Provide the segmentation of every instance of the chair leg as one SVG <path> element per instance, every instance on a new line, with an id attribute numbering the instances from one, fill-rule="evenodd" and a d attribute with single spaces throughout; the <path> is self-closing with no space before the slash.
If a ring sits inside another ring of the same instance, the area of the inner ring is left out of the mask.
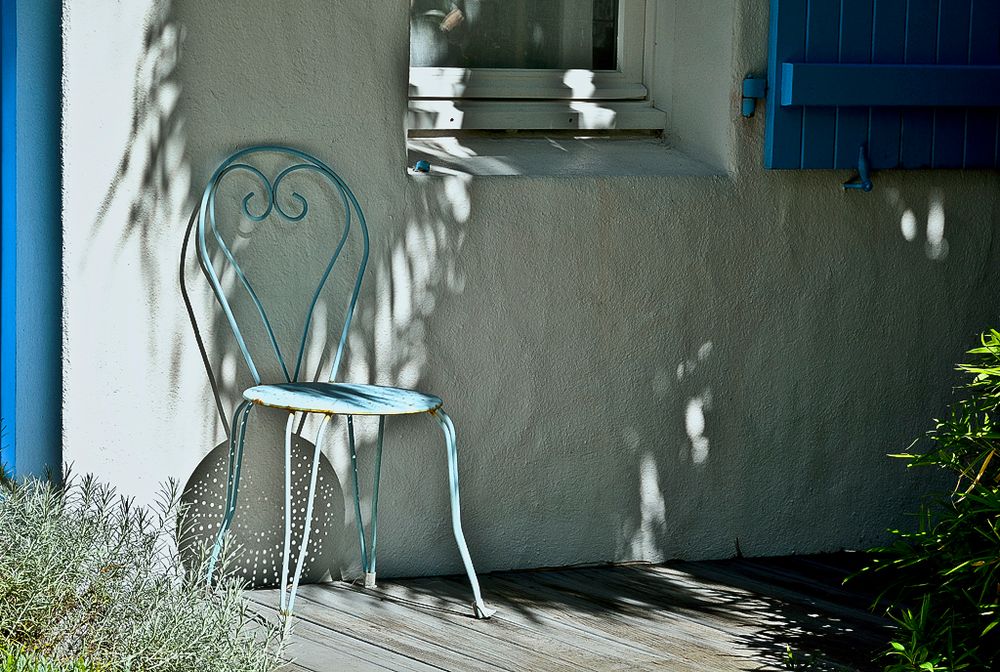
<path id="1" fill-rule="evenodd" d="M 235 410 L 233 415 L 230 434 L 225 507 L 220 527 L 209 558 L 206 575 L 206 584 L 211 585 L 215 568 L 223 546 L 225 537 L 229 530 L 236 510 L 247 420 L 253 405 L 250 401 L 243 401 Z M 239 427 L 236 426 L 239 417 Z"/>
<path id="2" fill-rule="evenodd" d="M 321 451 L 322 440 L 325 432 L 332 418 L 332 415 L 325 415 L 319 430 L 315 444 L 307 500 L 303 533 L 299 554 L 287 607 L 287 614 L 291 616 L 294 606 L 295 598 L 307 554 L 314 506 L 315 495 Z"/>
<path id="3" fill-rule="evenodd" d="M 356 520 L 356 526 L 358 531 L 361 557 L 362 571 L 367 575 L 369 565 L 363 521 L 361 513 L 358 468 L 357 461 L 356 446 L 353 423 L 353 416 L 347 415 L 347 423 L 350 455 L 352 466 L 352 476 L 354 503 Z"/>
<path id="4" fill-rule="evenodd" d="M 441 407 L 431 413 L 441 426 L 445 436 L 448 454 L 448 466 L 450 485 L 451 511 L 453 532 L 467 573 L 470 581 L 474 597 L 474 610 L 476 618 L 483 619 L 490 618 L 496 611 L 487 607 L 482 598 L 479 584 L 463 532 L 461 522 L 456 438 L 454 426 L 450 418 Z"/>
<path id="5" fill-rule="evenodd" d="M 347 416 L 349 445 L 352 463 L 352 477 L 356 522 L 359 538 L 362 568 L 364 575 L 364 585 L 366 589 L 376 588 L 375 578 L 377 574 L 375 569 L 377 540 L 377 508 L 385 416 L 380 416 L 375 459 L 373 483 L 373 495 L 371 509 L 371 537 L 370 556 L 366 540 L 366 535 L 361 512 L 359 479 L 357 461 L 356 445 L 353 426 L 353 416 Z"/>
<path id="6" fill-rule="evenodd" d="M 279 608 L 282 613 L 287 613 L 286 605 L 287 595 L 289 561 L 291 545 L 292 520 L 291 513 L 291 439 L 295 416 L 295 412 L 291 412 L 286 422 L 284 445 L 284 510 L 285 524 L 279 604 Z"/>
<path id="7" fill-rule="evenodd" d="M 374 468 L 373 485 L 373 494 L 371 508 L 371 549 L 369 563 L 365 573 L 365 588 L 376 588 L 376 564 L 378 503 L 380 474 L 385 420 L 384 414 L 379 420 Z"/>

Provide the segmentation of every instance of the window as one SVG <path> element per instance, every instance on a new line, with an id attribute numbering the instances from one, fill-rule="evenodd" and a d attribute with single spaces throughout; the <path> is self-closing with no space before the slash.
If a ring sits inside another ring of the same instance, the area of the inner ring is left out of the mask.
<path id="1" fill-rule="evenodd" d="M 652 106 L 644 80 L 644 63 L 648 42 L 645 0 L 410 0 L 410 86 L 408 128 L 411 136 L 440 131 L 472 130 L 564 129 L 613 130 L 663 129 L 665 114 Z"/>

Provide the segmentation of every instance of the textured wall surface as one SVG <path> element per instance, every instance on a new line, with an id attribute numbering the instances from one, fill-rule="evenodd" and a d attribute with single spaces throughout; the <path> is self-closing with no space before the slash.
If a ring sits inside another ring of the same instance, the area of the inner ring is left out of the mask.
<path id="1" fill-rule="evenodd" d="M 941 411 L 956 378 L 951 365 L 995 317 L 999 177 L 995 172 L 897 172 L 877 175 L 874 193 L 843 193 L 844 172 L 766 173 L 762 165 L 763 114 L 748 121 L 738 117 L 738 82 L 747 71 L 764 71 L 767 0 L 716 3 L 732 49 L 727 76 L 677 71 L 681 83 L 724 82 L 696 99 L 726 118 L 713 137 L 673 95 L 678 147 L 696 147 L 733 170 L 719 177 L 419 178 L 406 175 L 403 123 L 407 88 L 407 4 L 398 0 L 207 3 L 190 0 L 74 0 L 65 4 L 64 193 L 64 452 L 79 472 L 95 472 L 146 500 L 167 477 L 189 483 L 209 531 L 221 484 L 218 445 L 225 437 L 178 288 L 178 259 L 189 214 L 213 166 L 238 146 L 264 141 L 294 144 L 327 159 L 356 190 L 371 223 L 374 250 L 346 363 L 348 380 L 418 386 L 444 398 L 458 428 L 466 533 L 480 570 L 593 562 L 731 556 L 738 544 L 747 555 L 825 551 L 871 545 L 912 506 L 927 483 L 884 455 L 904 447 Z M 450 533 L 443 439 L 433 423 L 417 416 L 388 422 L 380 510 L 380 574 L 450 573 L 461 568 Z M 259 545 L 254 561 L 266 575 L 279 517 L 281 414 L 256 413 L 251 428 L 247 467 L 259 496 L 237 521 L 237 533 Z M 249 377 L 190 259 L 184 273 L 225 403 L 231 406 Z M 356 571 L 352 507 L 329 501 L 324 553 L 331 570 Z M 246 249 L 254 264 L 279 261 L 286 270 L 268 285 L 268 298 L 278 306 L 306 285 L 308 256 L 263 247 Z M 336 476 L 325 497 L 351 492 L 343 424 L 324 451 Z M 712 17 L 702 4 L 678 0 L 677 16 Z M 361 421 L 362 453 L 370 456 L 374 427 Z M 303 249 L 329 243 L 319 231 L 297 240 Z M 311 370 L 330 355 L 316 344 L 306 359 Z M 324 303 L 323 325 L 340 311 Z"/>

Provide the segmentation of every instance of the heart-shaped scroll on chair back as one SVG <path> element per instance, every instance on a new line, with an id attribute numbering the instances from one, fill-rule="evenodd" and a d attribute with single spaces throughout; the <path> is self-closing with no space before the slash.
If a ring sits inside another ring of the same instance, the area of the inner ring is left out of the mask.
<path id="1" fill-rule="evenodd" d="M 255 382 L 262 384 L 261 375 L 220 280 L 227 264 L 248 296 L 261 322 L 272 352 L 287 382 L 298 382 L 311 324 L 317 304 L 354 227 L 360 231 L 362 246 L 361 257 L 328 380 L 334 381 L 338 374 L 347 337 L 368 259 L 369 237 L 363 213 L 351 189 L 330 167 L 309 154 L 289 147 L 263 145 L 241 149 L 221 163 L 208 183 L 202 197 L 197 224 L 198 253 L 201 265 L 221 306 Z M 271 321 L 259 296 L 219 227 L 216 209 L 219 184 L 241 177 L 250 185 L 242 199 L 241 217 L 247 222 L 253 224 L 275 219 L 294 224 L 303 221 L 310 212 L 310 203 L 300 192 L 292 190 L 296 177 L 302 177 L 305 172 L 327 181 L 339 195 L 343 209 L 343 221 L 332 226 L 330 242 L 335 246 L 308 304 L 301 337 L 293 366 L 285 359 Z M 209 235 L 218 249 L 219 269 L 213 264 L 208 245 Z M 276 159 L 280 160 L 279 168 L 266 172 L 261 166 L 270 166 Z"/>

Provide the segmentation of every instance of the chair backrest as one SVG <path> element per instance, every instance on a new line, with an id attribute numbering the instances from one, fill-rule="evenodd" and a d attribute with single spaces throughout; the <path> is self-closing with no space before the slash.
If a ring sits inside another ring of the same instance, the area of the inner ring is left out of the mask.
<path id="1" fill-rule="evenodd" d="M 357 200 L 347 184 L 327 165 L 307 153 L 289 147 L 262 145 L 245 148 L 236 152 L 220 164 L 207 184 L 202 198 L 197 221 L 197 245 L 199 260 L 217 298 L 255 382 L 261 384 L 261 376 L 220 281 L 223 269 L 216 269 L 208 250 L 207 236 L 210 231 L 223 255 L 222 264 L 228 264 L 249 296 L 266 332 L 272 350 L 287 382 L 298 382 L 314 311 L 321 294 L 348 240 L 354 212 L 362 238 L 362 253 L 333 363 L 328 378 L 332 383 L 339 372 L 347 337 L 369 255 L 369 236 L 363 213 Z M 310 211 L 310 203 L 296 190 L 288 194 L 299 209 L 290 213 L 278 198 L 286 178 L 302 172 L 318 174 L 337 190 L 343 205 L 343 226 L 335 225 L 334 230 L 340 229 L 340 237 L 315 290 L 308 308 L 294 366 L 291 370 L 283 355 L 270 320 L 259 297 L 218 227 L 216 212 L 216 195 L 223 180 L 234 173 L 245 173 L 263 193 L 259 196 L 257 191 L 249 190 L 242 200 L 242 217 L 254 223 L 276 217 L 291 223 L 301 222 Z M 270 177 L 254 163 L 265 155 L 274 156 L 284 163 Z"/>

